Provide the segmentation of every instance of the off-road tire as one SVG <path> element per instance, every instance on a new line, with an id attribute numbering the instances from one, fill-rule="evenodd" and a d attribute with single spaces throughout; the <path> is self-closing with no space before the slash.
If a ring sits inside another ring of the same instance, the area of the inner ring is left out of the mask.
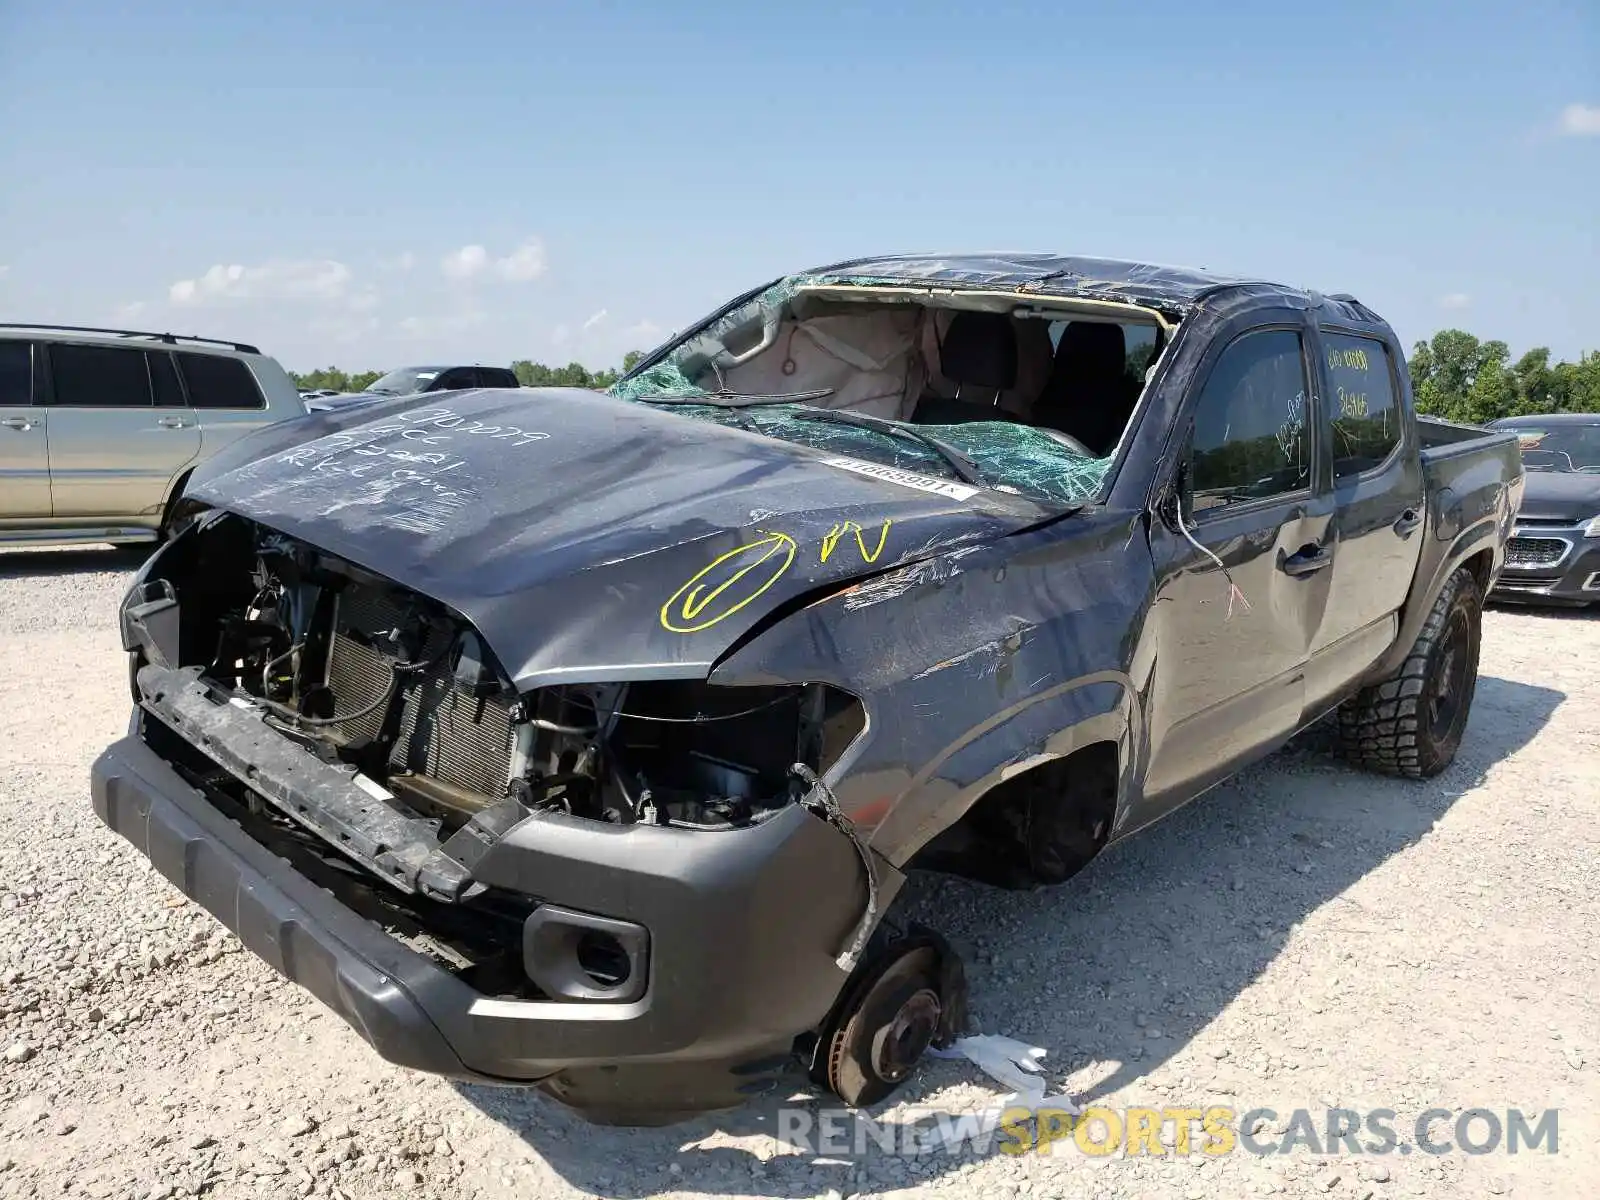
<path id="1" fill-rule="evenodd" d="M 1406 659 L 1391 676 L 1365 687 L 1338 709 L 1339 753 L 1354 764 L 1377 773 L 1420 779 L 1437 775 L 1450 765 L 1458 750 L 1475 691 L 1481 642 L 1483 598 L 1475 575 L 1464 566 L 1448 577 Z"/>

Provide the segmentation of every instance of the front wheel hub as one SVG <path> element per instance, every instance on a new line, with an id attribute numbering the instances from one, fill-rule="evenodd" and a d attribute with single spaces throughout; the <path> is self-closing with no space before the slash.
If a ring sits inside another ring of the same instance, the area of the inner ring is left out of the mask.
<path id="1" fill-rule="evenodd" d="M 869 1106 L 887 1097 L 913 1070 L 929 1047 L 965 1024 L 965 979 L 954 953 L 937 936 L 930 933 L 894 940 L 861 964 L 819 1036 L 811 1077 L 852 1106 Z"/>
<path id="2" fill-rule="evenodd" d="M 884 1079 L 899 1082 L 913 1068 L 931 1043 L 937 1031 L 942 1009 L 937 993 L 932 988 L 921 988 L 911 995 L 888 1025 L 879 1029 L 873 1038 L 873 1058 L 877 1072 Z"/>

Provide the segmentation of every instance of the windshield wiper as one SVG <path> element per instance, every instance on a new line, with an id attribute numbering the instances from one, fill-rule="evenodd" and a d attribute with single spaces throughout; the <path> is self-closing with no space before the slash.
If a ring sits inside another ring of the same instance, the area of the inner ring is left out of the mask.
<path id="1" fill-rule="evenodd" d="M 747 394 L 724 390 L 688 395 L 672 393 L 644 394 L 633 398 L 641 402 L 665 404 L 700 405 L 733 408 L 771 405 L 796 404 L 825 397 L 834 393 L 832 387 L 789 393 Z"/>
<path id="2" fill-rule="evenodd" d="M 982 473 L 972 459 L 951 445 L 912 426 L 886 419 L 844 410 L 805 408 L 790 414 L 795 417 L 868 429 L 889 435 L 903 437 L 935 452 L 947 465 L 961 482 L 983 486 Z"/>

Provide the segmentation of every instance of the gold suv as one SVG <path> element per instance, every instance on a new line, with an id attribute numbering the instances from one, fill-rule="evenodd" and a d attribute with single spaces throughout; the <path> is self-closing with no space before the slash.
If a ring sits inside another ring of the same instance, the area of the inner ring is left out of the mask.
<path id="1" fill-rule="evenodd" d="M 0 547 L 45 544 L 153 542 L 161 538 L 174 503 L 194 466 L 244 435 L 266 425 L 307 413 L 292 379 L 276 360 L 245 344 L 178 335 L 71 327 L 0 324 Z"/>

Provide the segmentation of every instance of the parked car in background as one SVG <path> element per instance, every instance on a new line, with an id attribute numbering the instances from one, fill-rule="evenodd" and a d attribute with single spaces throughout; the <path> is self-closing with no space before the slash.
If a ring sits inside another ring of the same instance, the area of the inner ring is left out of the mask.
<path id="1" fill-rule="evenodd" d="M 1600 604 L 1600 412 L 1503 417 L 1488 427 L 1516 432 L 1526 472 L 1526 484 L 1504 568 L 1494 593 L 1494 598 L 1571 605 Z"/>
<path id="2" fill-rule="evenodd" d="M 95 811 L 254 951 L 319 997 L 390 1060 L 461 1079 L 535 1085 L 596 1120 L 639 1124 L 735 1105 L 803 1070 L 851 1104 L 873 1104 L 964 1025 L 963 967 L 945 939 L 890 914 L 909 869 L 927 866 L 1010 887 L 1057 883 L 1334 710 L 1347 757 L 1388 775 L 1433 777 L 1455 758 L 1475 694 L 1483 596 L 1499 573 L 1523 476 L 1513 435 L 1415 418 L 1405 358 L 1389 324 L 1353 298 L 1135 263 L 1030 255 L 861 260 L 788 277 L 744 295 L 644 360 L 606 394 L 577 387 L 408 397 L 257 437 L 210 464 L 190 492 L 200 512 L 135 577 L 120 614 L 136 719 L 92 769 Z"/>
<path id="3" fill-rule="evenodd" d="M 93 328 L 0 323 L 0 546 L 158 541 L 187 477 L 199 463 L 247 433 L 276 422 L 305 415 L 306 409 L 292 380 L 276 360 L 243 343 L 171 334 Z"/>
<path id="4" fill-rule="evenodd" d="M 517 388 L 521 385 L 512 369 L 477 365 L 434 365 L 403 367 L 388 372 L 359 392 L 330 392 L 307 402 L 312 411 L 326 411 L 377 402 L 398 396 L 432 392 L 484 388 Z"/>

